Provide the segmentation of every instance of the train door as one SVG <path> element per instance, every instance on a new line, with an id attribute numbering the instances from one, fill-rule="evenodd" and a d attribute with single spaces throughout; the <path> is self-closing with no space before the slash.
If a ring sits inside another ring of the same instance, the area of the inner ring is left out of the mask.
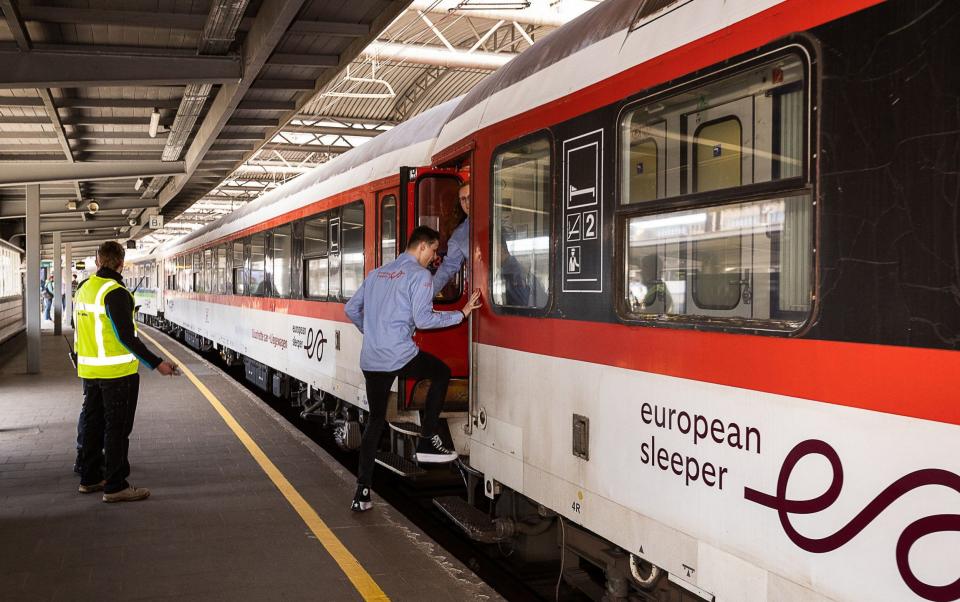
<path id="1" fill-rule="evenodd" d="M 405 248 L 407 235 L 417 226 L 426 225 L 440 232 L 440 245 L 438 253 L 442 259 L 446 256 L 448 241 L 453 231 L 465 218 L 459 205 L 458 194 L 459 188 L 464 179 L 461 173 L 453 169 L 419 168 L 401 168 L 401 182 L 397 204 L 400 229 L 396 247 L 399 254 Z M 439 330 L 418 331 L 413 338 L 420 348 L 444 360 L 451 369 L 452 376 L 444 411 L 466 411 L 468 402 L 468 329 L 465 322 L 458 326 Z M 465 265 L 450 283 L 441 290 L 434 299 L 435 309 L 451 311 L 464 307 L 468 286 Z M 428 382 L 402 382 L 399 387 L 399 403 L 402 410 L 418 410 L 424 408 Z M 380 215 L 389 216 L 388 203 Z M 388 201 L 386 194 L 382 200 Z"/>
<path id="2" fill-rule="evenodd" d="M 711 208 L 704 213 L 704 234 L 685 246 L 688 273 L 685 297 L 687 312 L 708 316 L 753 318 L 753 253 L 759 250 L 749 220 L 743 218 L 741 206 Z M 683 125 L 688 135 L 685 142 L 687 191 L 697 193 L 746 185 L 754 182 L 754 97 L 748 96 L 686 114 Z"/>

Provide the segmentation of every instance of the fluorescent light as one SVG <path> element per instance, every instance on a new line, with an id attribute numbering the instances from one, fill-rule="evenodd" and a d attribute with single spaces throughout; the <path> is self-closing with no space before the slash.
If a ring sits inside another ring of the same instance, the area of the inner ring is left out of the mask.
<path id="1" fill-rule="evenodd" d="M 155 109 L 154 109 L 150 116 L 150 120 L 148 132 L 151 138 L 155 138 L 157 134 L 158 130 L 160 117 L 160 113 Z"/>
<path id="2" fill-rule="evenodd" d="M 138 178 L 135 183 L 134 188 L 135 191 L 139 191 L 143 184 L 143 180 L 142 178 Z M 151 126 L 152 128 L 152 123 Z"/>

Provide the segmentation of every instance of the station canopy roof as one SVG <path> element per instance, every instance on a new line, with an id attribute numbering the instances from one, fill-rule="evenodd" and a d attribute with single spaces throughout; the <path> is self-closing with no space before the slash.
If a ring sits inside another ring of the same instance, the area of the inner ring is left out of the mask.
<path id="1" fill-rule="evenodd" d="M 56 231 L 82 255 L 104 240 L 138 239 L 144 248 L 190 233 L 281 184 L 433 106 L 467 92 L 484 77 L 563 24 L 596 5 L 594 0 L 537 0 L 514 2 L 475 0 L 211 0 L 125 0 L 0 0 L 0 97 L 0 239 L 10 239 L 23 232 L 27 184 L 39 183 L 44 255 L 50 255 L 50 234 Z M 164 216 L 163 229 L 147 227 L 152 215 Z"/>

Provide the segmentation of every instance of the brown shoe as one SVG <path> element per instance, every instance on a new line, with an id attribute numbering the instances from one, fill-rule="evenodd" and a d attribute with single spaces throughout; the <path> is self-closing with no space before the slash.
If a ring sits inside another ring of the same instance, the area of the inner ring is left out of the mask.
<path id="1" fill-rule="evenodd" d="M 79 493 L 86 494 L 92 493 L 103 490 L 106 482 L 104 480 L 98 483 L 87 485 L 80 485 L 78 489 Z"/>
<path id="2" fill-rule="evenodd" d="M 108 503 L 143 500 L 149 497 L 150 493 L 149 489 L 130 486 L 125 489 L 114 493 L 105 493 L 103 496 L 103 501 Z"/>

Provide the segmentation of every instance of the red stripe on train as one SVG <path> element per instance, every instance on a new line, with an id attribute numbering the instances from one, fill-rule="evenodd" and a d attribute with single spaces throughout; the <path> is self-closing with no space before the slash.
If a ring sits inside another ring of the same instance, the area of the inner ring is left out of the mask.
<path id="1" fill-rule="evenodd" d="M 566 320 L 526 318 L 495 315 L 483 307 L 478 324 L 478 343 L 532 353 L 819 401 L 844 406 L 960 425 L 960 352 L 917 348 L 697 331 Z M 186 293 L 175 293 L 173 298 L 185 298 L 297 316 L 348 322 L 341 303 Z"/>
<path id="2" fill-rule="evenodd" d="M 477 339 L 480 343 L 535 353 L 824 402 L 834 404 L 960 425 L 960 353 L 955 351 L 739 334 L 710 333 L 686 330 L 550 319 L 533 319 L 493 316 L 483 321 Z"/>

